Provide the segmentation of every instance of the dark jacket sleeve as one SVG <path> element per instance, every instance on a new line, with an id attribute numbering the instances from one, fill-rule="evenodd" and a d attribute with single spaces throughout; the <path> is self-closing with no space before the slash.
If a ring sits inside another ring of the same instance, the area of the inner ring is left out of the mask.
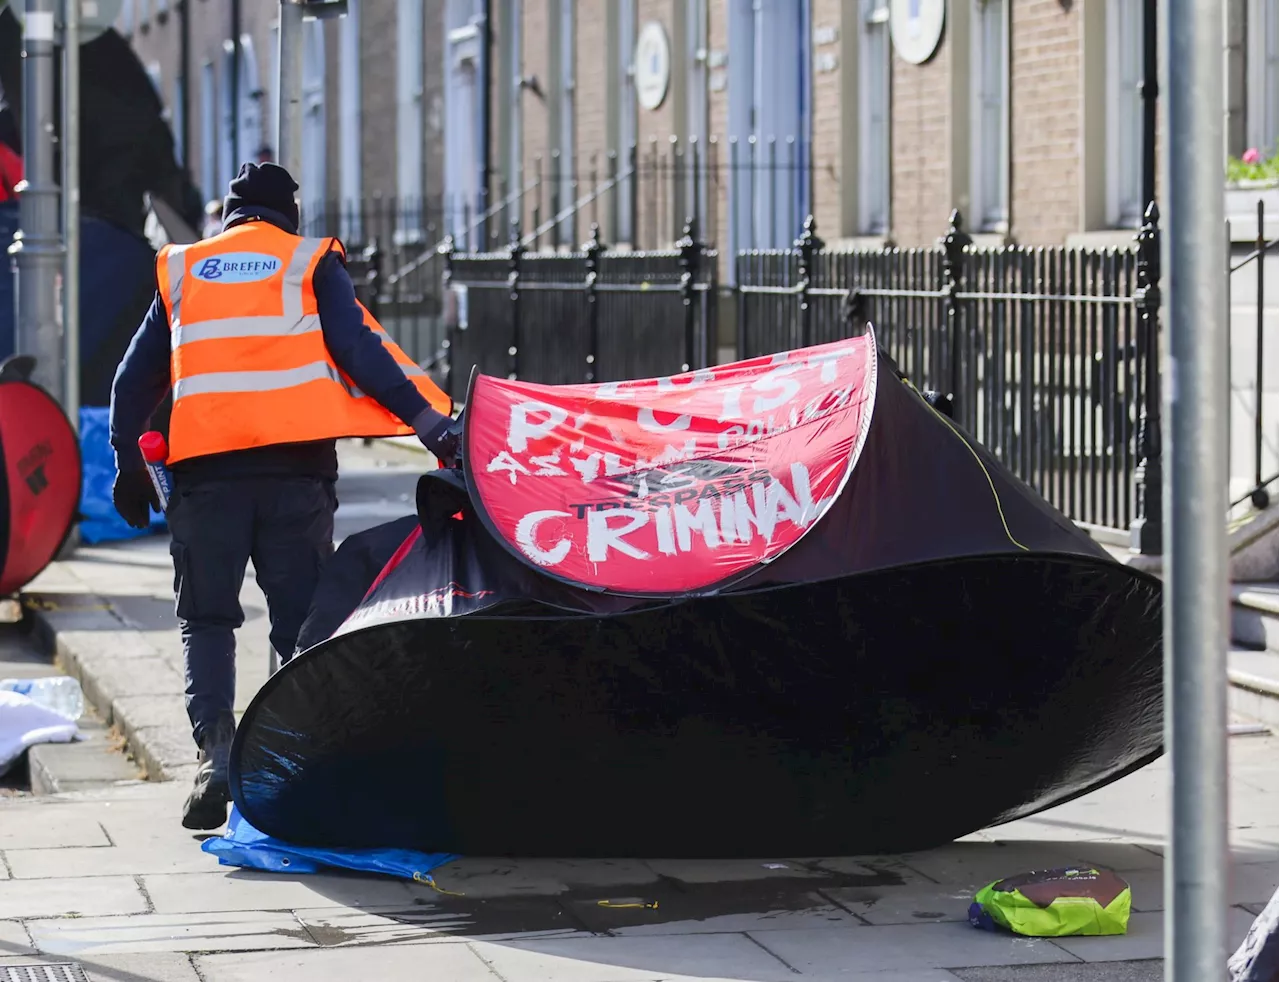
<path id="1" fill-rule="evenodd" d="M 110 413 L 110 441 L 116 456 L 117 468 L 121 470 L 139 469 L 144 466 L 137 443 L 151 417 L 164 399 L 170 387 L 170 332 L 167 313 L 158 293 L 117 369 L 112 386 Z"/>
<path id="2" fill-rule="evenodd" d="M 364 323 L 362 312 L 357 304 L 352 282 L 340 258 L 331 253 L 319 262 L 314 274 L 313 283 L 325 343 L 336 364 L 361 390 L 409 425 L 430 404 L 408 378 L 378 337 Z"/>

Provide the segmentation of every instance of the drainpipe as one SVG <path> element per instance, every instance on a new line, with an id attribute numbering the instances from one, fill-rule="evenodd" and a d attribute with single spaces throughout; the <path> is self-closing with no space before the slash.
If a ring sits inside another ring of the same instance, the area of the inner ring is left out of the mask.
<path id="1" fill-rule="evenodd" d="M 182 94 L 183 100 L 180 138 L 182 142 L 183 152 L 182 167 L 188 178 L 192 173 L 190 164 L 191 148 L 191 95 L 192 89 L 190 67 L 190 8 L 191 0 L 180 0 L 178 7 L 179 25 L 180 63 L 179 68 L 182 80 Z"/>
<path id="2" fill-rule="evenodd" d="M 241 0 L 231 0 L 230 9 L 232 53 L 231 75 L 229 88 L 231 108 L 231 136 L 232 175 L 234 176 L 243 162 L 240 141 L 240 86 L 242 53 L 241 38 Z"/>

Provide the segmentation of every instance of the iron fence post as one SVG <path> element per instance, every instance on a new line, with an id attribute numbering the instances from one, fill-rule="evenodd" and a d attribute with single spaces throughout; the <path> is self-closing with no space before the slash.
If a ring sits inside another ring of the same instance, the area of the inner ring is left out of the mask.
<path id="1" fill-rule="evenodd" d="M 445 374 L 445 387 L 448 394 L 457 402 L 457 395 L 453 389 L 455 353 L 457 349 L 458 312 L 455 305 L 446 318 L 444 345 L 448 351 Z M 443 261 L 443 270 L 441 276 L 441 298 L 447 305 L 452 287 L 454 250 L 455 244 L 452 235 L 447 235 L 438 249 Z M 378 268 L 376 262 L 369 274 Z M 444 310 L 450 312 L 450 307 L 445 305 Z"/>
<path id="2" fill-rule="evenodd" d="M 1137 286 L 1133 299 L 1139 313 L 1139 350 L 1144 380 L 1138 428 L 1139 461 L 1134 473 L 1138 514 L 1130 525 L 1130 549 L 1149 556 L 1162 553 L 1162 463 L 1159 374 L 1159 326 L 1161 263 L 1161 250 L 1158 205 L 1153 201 L 1147 205 L 1144 223 L 1138 235 Z"/>
<path id="3" fill-rule="evenodd" d="M 814 271 L 814 261 L 816 254 L 824 248 L 825 244 L 816 233 L 816 221 L 813 215 L 809 214 L 804 221 L 802 234 L 794 243 L 794 247 L 798 254 L 798 289 L 800 324 L 800 347 L 809 347 L 812 342 L 812 312 L 809 293 Z"/>
<path id="4" fill-rule="evenodd" d="M 599 339 L 599 310 L 596 286 L 598 277 L 600 256 L 605 247 L 601 240 L 599 224 L 593 222 L 591 228 L 591 237 L 584 247 L 586 262 L 585 295 L 587 306 L 589 337 L 589 351 L 586 358 L 585 381 L 590 382 L 598 381 Z"/>
<path id="5" fill-rule="evenodd" d="M 375 320 L 379 319 L 380 295 L 382 284 L 382 265 L 383 255 L 376 235 L 370 241 L 365 250 L 365 258 L 367 265 L 365 280 L 366 284 L 366 293 L 365 305 Z"/>
<path id="6" fill-rule="evenodd" d="M 682 271 L 680 283 L 684 317 L 685 355 L 682 371 L 691 371 L 696 367 L 707 367 L 698 362 L 695 349 L 696 323 L 694 306 L 696 277 L 697 273 L 700 247 L 696 235 L 696 220 L 690 216 L 684 225 L 682 237 L 677 244 L 680 254 L 679 264 Z"/>
<path id="7" fill-rule="evenodd" d="M 945 332 L 948 348 L 948 388 L 947 399 L 956 418 L 961 419 L 969 407 L 961 404 L 960 397 L 961 358 L 960 349 L 961 313 L 955 295 L 963 286 L 965 279 L 964 260 L 966 248 L 972 244 L 972 238 L 964 231 L 962 213 L 954 208 L 949 219 L 949 228 L 942 241 L 943 253 L 942 261 Z"/>
<path id="8" fill-rule="evenodd" d="M 511 305 L 511 341 L 508 351 L 508 379 L 515 379 L 519 378 L 519 354 L 521 338 L 520 309 L 520 277 L 523 248 L 521 242 L 519 219 L 512 221 L 508 282 Z"/>

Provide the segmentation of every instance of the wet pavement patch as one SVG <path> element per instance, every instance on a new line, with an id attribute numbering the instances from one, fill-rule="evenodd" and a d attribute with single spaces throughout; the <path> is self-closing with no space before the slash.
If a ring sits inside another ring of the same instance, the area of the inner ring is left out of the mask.
<path id="1" fill-rule="evenodd" d="M 747 881 L 690 883 L 667 877 L 639 885 L 574 887 L 556 896 L 474 899 L 450 895 L 418 899 L 413 908 L 367 910 L 363 912 L 407 926 L 420 926 L 424 932 L 465 937 L 509 935 L 554 931 L 579 931 L 601 934 L 631 928 L 707 920 L 734 915 L 828 912 L 833 918 L 848 918 L 845 908 L 822 891 L 855 887 L 872 895 L 876 890 L 901 886 L 904 879 L 892 868 L 873 868 L 865 875 L 819 871 L 822 876 L 771 877 Z M 307 924 L 320 945 L 350 944 L 364 927 L 335 922 L 331 925 Z M 810 874 L 815 871 L 796 866 Z"/>

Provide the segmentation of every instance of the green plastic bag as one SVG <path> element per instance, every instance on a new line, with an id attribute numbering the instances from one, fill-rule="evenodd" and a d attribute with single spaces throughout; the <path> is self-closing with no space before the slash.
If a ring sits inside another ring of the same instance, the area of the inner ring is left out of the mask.
<path id="1" fill-rule="evenodd" d="M 1132 901 L 1131 890 L 1127 882 L 1110 870 L 1082 866 L 1031 872 L 994 882 L 979 891 L 969 911 L 970 922 L 976 927 L 995 931 L 999 926 L 1020 935 L 1040 937 L 1122 935 L 1126 933 Z"/>

